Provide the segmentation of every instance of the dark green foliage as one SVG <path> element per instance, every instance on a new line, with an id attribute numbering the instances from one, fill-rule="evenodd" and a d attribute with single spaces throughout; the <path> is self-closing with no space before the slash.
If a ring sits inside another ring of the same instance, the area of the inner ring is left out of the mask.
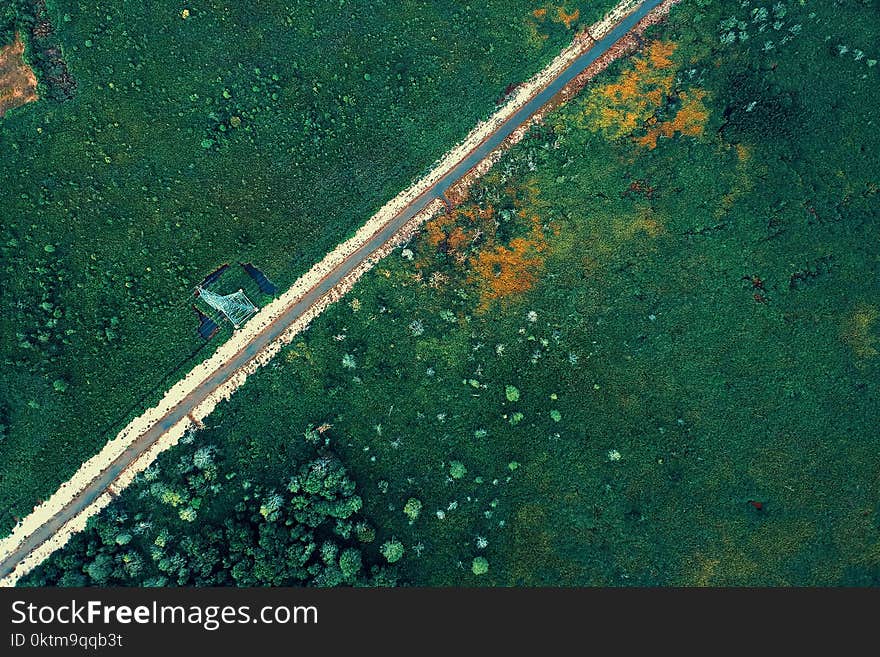
<path id="1" fill-rule="evenodd" d="M 62 101 L 69 100 L 75 95 L 76 83 L 68 70 L 67 64 L 63 56 L 61 43 L 58 39 L 53 21 L 57 21 L 60 16 L 52 16 L 54 8 L 47 7 L 46 0 L 4 0 L 4 5 L 0 10 L 0 46 L 11 41 L 17 31 L 26 42 L 28 63 L 38 76 L 38 96 L 53 101 Z M 65 14 L 63 20 L 70 21 L 70 14 Z"/>
<path id="2" fill-rule="evenodd" d="M 803 108 L 799 100 L 797 91 L 768 82 L 766 71 L 757 70 L 733 71 L 723 95 L 730 100 L 723 112 L 725 123 L 722 127 L 723 138 L 732 143 L 751 143 L 764 140 L 773 142 L 789 139 L 803 130 L 805 118 Z"/>
<path id="3" fill-rule="evenodd" d="M 5 0 L 0 6 L 0 46 L 4 45 L 12 41 L 14 34 L 16 30 L 26 29 L 33 22 L 33 14 L 31 8 L 31 2 L 28 0 Z"/>

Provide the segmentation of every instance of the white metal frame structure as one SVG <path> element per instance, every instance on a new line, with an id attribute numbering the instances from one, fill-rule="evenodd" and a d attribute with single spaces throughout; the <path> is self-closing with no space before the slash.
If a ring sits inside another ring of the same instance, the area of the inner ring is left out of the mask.
<path id="1" fill-rule="evenodd" d="M 237 329 L 248 319 L 257 312 L 258 308 L 251 302 L 242 289 L 232 294 L 226 295 L 221 295 L 206 289 L 199 286 L 197 288 L 199 295 L 208 305 L 222 313 L 233 325 Z"/>

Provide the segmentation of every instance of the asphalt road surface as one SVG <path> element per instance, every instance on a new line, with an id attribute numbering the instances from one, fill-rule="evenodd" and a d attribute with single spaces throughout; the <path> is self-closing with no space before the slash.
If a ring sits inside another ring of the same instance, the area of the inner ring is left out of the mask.
<path id="1" fill-rule="evenodd" d="M 121 472 L 157 442 L 160 437 L 202 403 L 212 392 L 277 338 L 297 319 L 372 254 L 390 240 L 412 218 L 434 200 L 443 198 L 449 188 L 488 155 L 569 83 L 633 28 L 651 10 L 664 0 L 646 0 L 641 6 L 617 25 L 609 34 L 580 56 L 565 70 L 501 125 L 457 165 L 405 208 L 361 247 L 341 263 L 239 352 L 137 439 L 113 462 L 66 506 L 26 538 L 0 565 L 0 578 L 7 577 L 28 554 L 48 540 L 66 523 L 84 510 L 108 488 Z"/>

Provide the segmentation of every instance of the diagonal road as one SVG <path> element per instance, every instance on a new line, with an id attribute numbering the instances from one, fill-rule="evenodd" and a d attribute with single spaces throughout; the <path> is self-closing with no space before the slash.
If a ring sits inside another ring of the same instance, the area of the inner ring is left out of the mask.
<path id="1" fill-rule="evenodd" d="M 22 560 L 47 541 L 68 522 L 85 510 L 104 493 L 124 470 L 148 450 L 169 430 L 205 401 L 212 392 L 253 359 L 267 346 L 279 338 L 284 331 L 367 259 L 387 243 L 417 214 L 437 199 L 444 200 L 446 191 L 498 147 L 569 83 L 634 28 L 647 13 L 665 0 L 645 0 L 638 8 L 619 22 L 609 33 L 576 59 L 470 152 L 454 167 L 402 210 L 360 247 L 328 274 L 236 354 L 138 438 L 115 460 L 62 509 L 20 542 L 0 563 L 0 580 L 10 575 Z"/>

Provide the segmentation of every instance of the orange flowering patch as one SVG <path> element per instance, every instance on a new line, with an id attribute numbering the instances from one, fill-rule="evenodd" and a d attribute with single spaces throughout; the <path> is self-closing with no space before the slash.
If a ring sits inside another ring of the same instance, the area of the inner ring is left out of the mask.
<path id="1" fill-rule="evenodd" d="M 647 131 L 645 135 L 636 139 L 635 142 L 650 149 L 656 148 L 659 137 L 671 138 L 678 134 L 695 137 L 702 137 L 708 117 L 708 111 L 703 102 L 706 92 L 698 89 L 680 93 L 681 107 L 672 119 L 667 121 L 658 121 L 652 116 L 646 123 Z"/>
<path id="2" fill-rule="evenodd" d="M 678 134 L 696 137 L 702 136 L 709 114 L 704 102 L 707 93 L 699 88 L 676 92 L 681 105 L 672 115 L 663 115 L 675 94 L 676 65 L 674 59 L 675 43 L 654 40 L 644 53 L 634 58 L 631 67 L 623 72 L 616 81 L 598 86 L 583 104 L 583 112 L 576 118 L 579 124 L 595 132 L 601 132 L 612 139 L 631 137 L 637 144 L 653 149 L 661 137 L 671 138 Z M 636 136 L 642 129 L 646 134 Z"/>
<path id="3" fill-rule="evenodd" d="M 689 136 L 698 137 L 702 135 L 709 117 L 709 113 L 703 102 L 707 92 L 701 89 L 694 89 L 687 92 L 681 92 L 680 97 L 682 104 L 674 118 L 669 124 L 672 129 L 664 131 L 664 135 L 668 137 L 677 132 Z"/>
<path id="4" fill-rule="evenodd" d="M 18 34 L 12 44 L 0 48 L 0 118 L 9 109 L 20 106 L 38 99 L 36 92 L 37 81 L 33 71 L 23 60 L 24 44 Z"/>
<path id="5" fill-rule="evenodd" d="M 676 48 L 675 44 L 671 42 L 656 41 L 652 43 L 647 52 L 647 57 L 652 67 L 656 69 L 666 69 L 673 66 L 673 62 L 671 58 Z"/>
<path id="6" fill-rule="evenodd" d="M 566 29 L 571 29 L 580 17 L 580 11 L 576 7 L 571 13 L 567 12 L 564 5 L 558 5 L 548 4 L 532 11 L 532 16 L 540 22 L 544 22 L 550 13 L 552 17 L 552 22 L 566 25 Z"/>
<path id="7" fill-rule="evenodd" d="M 566 13 L 562 6 L 558 6 L 556 9 L 556 15 L 555 22 L 563 23 L 567 29 L 571 29 L 573 23 L 579 19 L 580 14 L 577 8 L 572 13 Z"/>
<path id="8" fill-rule="evenodd" d="M 524 222 L 525 234 L 510 239 L 508 244 L 497 243 L 496 225 L 494 224 L 485 248 L 481 249 L 472 260 L 468 280 L 479 289 L 480 301 L 477 311 L 485 311 L 491 304 L 525 292 L 534 286 L 543 267 L 547 243 L 539 212 L 543 204 L 539 197 L 538 181 L 528 180 L 517 188 L 509 187 L 504 192 L 514 200 L 517 221 Z"/>
<path id="9" fill-rule="evenodd" d="M 471 279 L 477 284 L 480 290 L 480 310 L 485 310 L 492 301 L 515 294 L 520 294 L 532 288 L 543 265 L 543 259 L 539 254 L 544 248 L 543 240 L 537 243 L 525 238 L 514 238 L 508 246 L 499 246 L 489 251 L 480 252 L 472 267 Z"/>
<path id="10" fill-rule="evenodd" d="M 503 191 L 514 202 L 499 213 L 490 205 L 483 207 L 473 204 L 464 205 L 426 223 L 423 240 L 428 249 L 420 249 L 424 255 L 415 262 L 422 280 L 432 281 L 442 276 L 446 281 L 450 276 L 476 289 L 479 296 L 478 311 L 485 311 L 492 303 L 524 292 L 534 286 L 543 267 L 547 244 L 540 214 L 542 204 L 535 181 L 528 181 L 516 187 L 510 186 Z M 438 254 L 445 255 L 441 259 L 443 271 L 437 271 Z"/>
<path id="11" fill-rule="evenodd" d="M 432 247 L 437 248 L 446 238 L 448 228 L 454 216 L 450 213 L 446 213 L 428 221 L 425 225 L 425 233 L 427 241 Z"/>
<path id="12" fill-rule="evenodd" d="M 675 77 L 670 57 L 674 49 L 674 44 L 657 41 L 649 45 L 646 53 L 634 59 L 632 67 L 621 74 L 617 81 L 598 86 L 586 99 L 580 119 L 586 128 L 604 133 L 610 138 L 619 138 L 629 135 L 646 122 L 665 98 L 672 92 Z"/>
<path id="13" fill-rule="evenodd" d="M 435 250 L 451 256 L 459 255 L 464 256 L 468 247 L 484 233 L 487 227 L 494 226 L 494 211 L 492 206 L 481 208 L 471 205 L 452 212 L 448 212 L 428 222 L 425 227 L 425 233 L 427 241 Z"/>

